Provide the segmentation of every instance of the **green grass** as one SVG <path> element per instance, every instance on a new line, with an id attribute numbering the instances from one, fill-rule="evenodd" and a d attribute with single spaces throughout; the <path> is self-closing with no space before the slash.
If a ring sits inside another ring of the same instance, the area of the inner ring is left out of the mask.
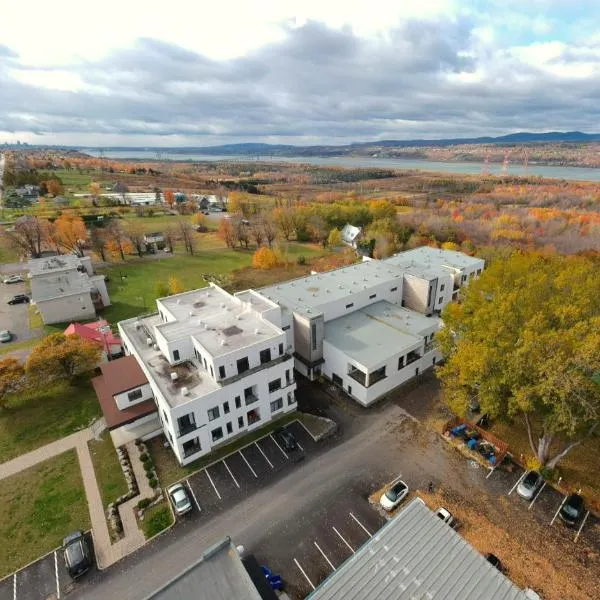
<path id="1" fill-rule="evenodd" d="M 13 342 L 0 346 L 0 355 L 10 353 L 16 350 L 33 347 L 39 342 L 41 338 L 35 338 L 19 342 Z"/>
<path id="2" fill-rule="evenodd" d="M 144 515 L 144 519 L 141 523 L 144 534 L 147 540 L 171 526 L 173 522 L 173 516 L 166 500 L 152 507 L 145 511 Z"/>
<path id="3" fill-rule="evenodd" d="M 92 440 L 88 442 L 90 452 L 104 507 L 106 507 L 120 497 L 128 492 L 128 488 L 110 433 L 106 430 L 99 440 Z"/>
<path id="4" fill-rule="evenodd" d="M 86 427 L 101 414 L 99 403 L 89 380 L 81 379 L 71 386 L 66 382 L 59 382 L 47 385 L 40 389 L 30 390 L 8 399 L 8 408 L 0 410 L 0 463 L 37 448 Z"/>
<path id="5" fill-rule="evenodd" d="M 80 173 L 78 170 L 57 170 L 52 172 L 62 180 L 65 190 L 68 188 L 77 188 L 82 191 L 88 191 L 88 185 L 93 180 L 91 174 L 87 172 Z"/>
<path id="6" fill-rule="evenodd" d="M 77 529 L 86 530 L 90 528 L 89 513 L 78 461 L 75 450 L 71 450 L 1 481 L 0 490 L 0 539 L 4 541 L 0 546 L 0 579 L 42 555 L 61 545 L 63 537 Z"/>
<path id="7" fill-rule="evenodd" d="M 209 454 L 185 466 L 180 466 L 170 448 L 165 448 L 160 437 L 151 439 L 147 443 L 149 452 L 153 460 L 161 486 L 165 487 L 192 474 L 249 444 L 281 426 L 282 426 L 300 417 L 295 411 L 268 423 L 264 426 L 245 435 L 241 436 L 231 443 L 220 447 Z"/>
<path id="8" fill-rule="evenodd" d="M 32 305 L 28 305 L 28 314 L 29 328 L 33 330 L 34 329 L 43 329 L 44 325 L 41 314 L 36 306 Z"/>

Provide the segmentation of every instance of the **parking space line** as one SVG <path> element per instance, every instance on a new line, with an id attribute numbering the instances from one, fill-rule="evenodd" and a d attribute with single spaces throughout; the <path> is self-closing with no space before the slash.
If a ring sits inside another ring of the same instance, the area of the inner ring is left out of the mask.
<path id="1" fill-rule="evenodd" d="M 295 557 L 294 559 L 293 559 L 296 565 L 304 577 L 311 587 L 313 591 L 316 589 L 314 585 L 309 578 Z"/>
<path id="2" fill-rule="evenodd" d="M 252 466 L 251 466 L 249 462 L 243 454 L 241 449 L 239 452 L 239 453 L 246 464 L 256 479 L 258 477 Z"/>
<path id="3" fill-rule="evenodd" d="M 494 472 L 497 466 L 497 463 L 496 463 L 489 472 L 486 476 L 486 479 L 490 479 L 489 478 Z"/>
<path id="4" fill-rule="evenodd" d="M 304 450 L 301 444 L 297 441 L 296 442 L 298 447 L 303 453 L 304 451 Z"/>
<path id="5" fill-rule="evenodd" d="M 588 517 L 589 517 L 590 511 L 588 510 L 580 526 L 574 539 L 574 542 L 578 542 L 577 541 L 585 523 Z"/>
<path id="6" fill-rule="evenodd" d="M 13 578 L 13 600 L 16 600 L 17 596 L 17 574 L 15 571 Z"/>
<path id="7" fill-rule="evenodd" d="M 210 475 L 207 470 L 207 468 L 204 469 L 204 470 L 215 492 L 219 499 L 220 500 L 222 499 L 220 494 L 215 485 Z"/>
<path id="8" fill-rule="evenodd" d="M 287 460 L 289 457 L 281 447 L 272 434 L 269 434 L 270 437 L 282 453 Z"/>
<path id="9" fill-rule="evenodd" d="M 355 516 L 351 511 L 349 514 L 352 519 L 366 532 L 369 537 L 372 537 L 372 535 L 369 531 Z"/>
<path id="10" fill-rule="evenodd" d="M 296 419 L 296 423 L 297 421 L 304 429 L 307 433 L 313 440 L 314 441 L 316 441 L 315 437 L 308 429 L 301 420 Z"/>
<path id="11" fill-rule="evenodd" d="M 194 492 L 191 485 L 190 484 L 188 479 L 186 479 L 186 484 L 190 491 L 194 501 L 196 505 L 199 512 L 201 511 L 201 509 Z"/>
<path id="12" fill-rule="evenodd" d="M 57 599 L 60 599 L 60 587 L 59 582 L 58 565 L 57 554 L 55 550 L 54 555 L 55 575 L 56 579 Z"/>
<path id="13" fill-rule="evenodd" d="M 537 499 L 541 494 L 546 485 L 547 482 L 545 480 L 542 486 L 538 492 L 532 500 L 528 508 L 528 510 L 530 510 Z"/>
<path id="14" fill-rule="evenodd" d="M 524 471 L 522 475 L 519 477 L 517 481 L 508 493 L 507 495 L 510 496 L 525 476 L 527 472 L 528 471 Z"/>
<path id="15" fill-rule="evenodd" d="M 565 496 L 562 501 L 555 513 L 551 521 L 550 525 L 553 525 L 561 509 L 566 501 L 568 496 L 565 495 Z"/>
<path id="16" fill-rule="evenodd" d="M 345 544 L 351 551 L 353 554 L 355 551 L 353 548 L 345 539 L 340 533 L 333 525 L 332 528 L 334 531 Z"/>
<path id="17" fill-rule="evenodd" d="M 325 560 L 334 571 L 337 569 L 325 554 L 315 540 L 313 543 L 317 549 L 321 554 Z"/>
<path id="18" fill-rule="evenodd" d="M 258 442 L 255 442 L 256 447 L 257 447 L 264 458 L 271 468 L 274 469 L 274 467 L 273 465 L 263 451 L 258 444 Z"/>
<path id="19" fill-rule="evenodd" d="M 222 461 L 230 475 L 234 482 L 237 488 L 240 488 L 240 486 L 229 467 L 224 458 L 223 461 Z"/>

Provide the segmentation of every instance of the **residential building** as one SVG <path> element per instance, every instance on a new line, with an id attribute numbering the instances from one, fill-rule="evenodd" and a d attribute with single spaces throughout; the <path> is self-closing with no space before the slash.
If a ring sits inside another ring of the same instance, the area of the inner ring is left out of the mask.
<path id="1" fill-rule="evenodd" d="M 286 334 L 281 328 L 281 310 L 278 305 L 252 290 L 232 295 L 212 284 L 206 288 L 157 299 L 157 313 L 120 322 L 119 329 L 126 354 L 135 356 L 150 385 L 158 408 L 162 427 L 179 462 L 184 465 L 206 454 L 216 447 L 267 423 L 272 419 L 296 409 L 294 370 L 294 361 L 289 351 Z"/>
<path id="2" fill-rule="evenodd" d="M 101 375 L 92 379 L 92 383 L 100 404 L 103 413 L 107 428 L 110 432 L 115 446 L 120 446 L 139 438 L 147 439 L 162 432 L 153 393 L 146 376 L 134 356 L 128 356 L 100 365 Z"/>
<path id="3" fill-rule="evenodd" d="M 72 255 L 61 255 L 28 260 L 31 282 L 32 301 L 37 307 L 45 324 L 75 321 L 94 318 L 97 311 L 110 304 L 104 276 L 94 274 L 90 257 L 79 257 Z"/>
<path id="4" fill-rule="evenodd" d="M 100 346 L 102 349 L 104 360 L 109 360 L 120 357 L 123 351 L 122 347 L 122 343 L 119 337 L 113 334 L 106 320 L 97 321 L 83 324 L 76 322 L 69 325 L 64 332 L 65 335 L 77 335 Z"/>
<path id="5" fill-rule="evenodd" d="M 463 538 L 451 527 L 436 516 L 418 496 L 388 522 L 308 596 L 306 600 L 364 600 L 386 598 L 397 600 L 429 599 L 460 600 L 475 598 L 490 600 L 526 600 L 536 596 L 520 589 Z"/>
<path id="6" fill-rule="evenodd" d="M 350 224 L 346 224 L 343 228 L 341 232 L 342 241 L 347 245 L 351 247 L 356 249 L 359 242 L 362 236 L 362 228 L 354 226 Z"/>
<path id="7" fill-rule="evenodd" d="M 165 240 L 163 232 L 148 232 L 144 234 L 143 240 L 146 252 L 152 252 L 154 253 L 165 248 Z"/>

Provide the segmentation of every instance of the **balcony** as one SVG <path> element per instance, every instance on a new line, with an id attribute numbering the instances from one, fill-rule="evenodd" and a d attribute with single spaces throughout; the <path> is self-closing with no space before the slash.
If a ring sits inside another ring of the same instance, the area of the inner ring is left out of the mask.
<path id="1" fill-rule="evenodd" d="M 387 376 L 385 366 L 378 369 L 367 374 L 359 369 L 353 368 L 347 375 L 364 387 L 369 387 L 373 385 L 386 378 Z"/>
<path id="2" fill-rule="evenodd" d="M 404 366 L 407 366 L 416 361 L 422 358 L 421 357 L 420 355 L 413 351 L 410 351 L 406 358 L 406 365 Z"/>
<path id="3" fill-rule="evenodd" d="M 282 354 L 284 355 L 279 356 L 268 362 L 260 364 L 245 371 L 219 380 L 222 385 L 228 385 L 253 374 L 261 370 L 269 368 L 290 360 L 293 357 L 287 353 Z"/>
<path id="4" fill-rule="evenodd" d="M 250 395 L 245 396 L 244 400 L 246 406 L 253 404 L 256 402 L 258 402 L 258 397 L 253 394 L 248 394 Z"/>
<path id="5" fill-rule="evenodd" d="M 354 368 L 348 373 L 349 377 L 358 382 L 361 386 L 366 387 L 366 373 L 358 369 Z"/>
<path id="6" fill-rule="evenodd" d="M 183 453 L 184 458 L 188 458 L 188 457 L 201 451 L 201 446 L 199 442 L 198 438 L 194 438 L 194 440 L 184 443 L 182 447 Z"/>

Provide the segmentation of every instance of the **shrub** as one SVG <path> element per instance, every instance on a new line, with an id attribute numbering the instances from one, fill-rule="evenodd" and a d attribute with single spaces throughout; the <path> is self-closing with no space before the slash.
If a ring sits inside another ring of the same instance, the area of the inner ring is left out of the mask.
<path id="1" fill-rule="evenodd" d="M 150 461 L 148 461 L 144 463 L 144 468 L 146 472 L 152 471 L 154 470 L 154 466 L 152 462 Z"/>
<path id="2" fill-rule="evenodd" d="M 300 255 L 297 259 L 297 264 L 302 266 L 306 264 L 306 258 L 304 255 Z"/>
<path id="3" fill-rule="evenodd" d="M 146 453 L 145 452 L 141 454 L 140 455 L 140 460 L 144 463 L 150 460 L 150 456 Z"/>
<path id="4" fill-rule="evenodd" d="M 171 525 L 172 517 L 167 506 L 159 508 L 153 512 L 143 524 L 144 532 L 147 538 L 153 537 Z"/>
<path id="5" fill-rule="evenodd" d="M 155 478 L 153 478 L 149 480 L 149 483 L 150 487 L 154 489 L 158 487 L 158 480 Z"/>
<path id="6" fill-rule="evenodd" d="M 144 498 L 139 501 L 137 505 L 138 507 L 138 509 L 144 509 L 148 507 L 151 503 L 151 499 L 147 498 Z"/>

